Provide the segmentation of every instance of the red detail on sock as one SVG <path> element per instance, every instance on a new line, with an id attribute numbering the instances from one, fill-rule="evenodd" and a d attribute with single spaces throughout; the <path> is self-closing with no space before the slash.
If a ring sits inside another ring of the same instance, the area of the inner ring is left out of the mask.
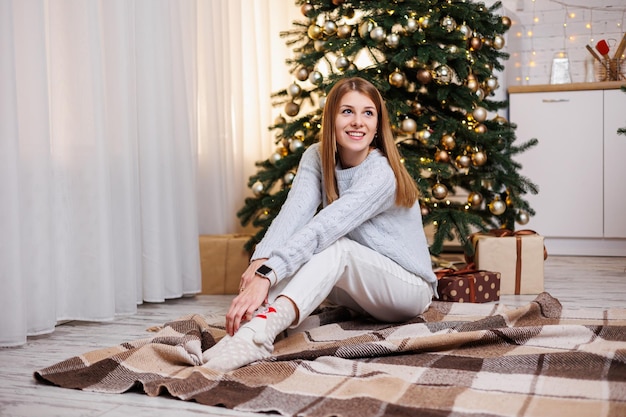
<path id="1" fill-rule="evenodd" d="M 276 312 L 275 308 L 270 306 L 267 311 L 268 313 L 275 312 Z"/>
<path id="2" fill-rule="evenodd" d="M 260 314 L 255 317 L 260 318 L 267 319 L 267 316 L 264 314 Z"/>

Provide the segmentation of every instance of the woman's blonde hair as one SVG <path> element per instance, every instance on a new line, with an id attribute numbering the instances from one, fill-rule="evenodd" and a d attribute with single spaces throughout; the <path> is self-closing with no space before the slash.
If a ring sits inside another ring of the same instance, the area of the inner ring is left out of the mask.
<path id="1" fill-rule="evenodd" d="M 396 189 L 395 204 L 399 206 L 410 207 L 415 203 L 419 194 L 416 184 L 402 163 L 400 154 L 395 144 L 388 113 L 383 99 L 377 88 L 367 80 L 357 77 L 340 79 L 332 88 L 327 96 L 323 113 L 321 135 L 321 148 L 322 170 L 325 183 L 325 195 L 329 204 L 339 197 L 335 174 L 337 155 L 337 145 L 335 133 L 335 121 L 341 99 L 346 94 L 352 90 L 367 96 L 374 104 L 377 112 L 377 132 L 371 145 L 379 150 L 387 158 L 394 173 L 397 185 Z"/>

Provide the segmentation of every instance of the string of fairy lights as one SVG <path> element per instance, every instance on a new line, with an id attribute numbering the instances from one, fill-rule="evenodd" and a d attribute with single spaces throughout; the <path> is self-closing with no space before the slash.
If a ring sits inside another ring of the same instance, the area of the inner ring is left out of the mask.
<path id="1" fill-rule="evenodd" d="M 520 59 L 514 65 L 519 68 L 525 66 L 532 70 L 537 64 L 537 51 L 535 47 L 535 29 L 546 21 L 546 15 L 551 14 L 549 21 L 555 21 L 554 13 L 563 13 L 562 22 L 562 44 L 553 49 L 561 49 L 562 55 L 572 46 L 581 46 L 584 50 L 584 43 L 595 45 L 597 35 L 610 33 L 615 34 L 618 39 L 611 39 L 612 42 L 619 42 L 623 33 L 626 16 L 626 3 L 617 1 L 612 4 L 599 5 L 595 2 L 588 2 L 591 4 L 574 4 L 570 2 L 561 0 L 546 0 L 540 11 L 536 6 L 537 0 L 532 0 L 530 13 L 532 17 L 529 23 L 520 26 L 515 34 L 518 38 L 528 38 L 530 59 L 525 60 L 527 64 L 522 64 Z M 530 77 L 527 73 L 524 77 L 518 75 L 516 82 L 529 81 Z M 546 8 L 545 3 L 551 3 L 560 7 L 558 9 Z M 582 20 L 584 31 L 579 25 Z M 516 52 L 514 56 L 521 58 Z M 575 29 L 570 28 L 575 25 Z M 601 21 L 605 17 L 604 22 Z"/>

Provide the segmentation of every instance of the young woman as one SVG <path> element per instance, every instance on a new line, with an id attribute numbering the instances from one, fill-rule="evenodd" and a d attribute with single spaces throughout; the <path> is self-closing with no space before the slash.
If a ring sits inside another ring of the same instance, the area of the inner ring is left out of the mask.
<path id="1" fill-rule="evenodd" d="M 369 82 L 361 78 L 346 78 L 337 82 L 327 96 L 322 122 L 321 142 L 309 147 L 304 153 L 287 199 L 253 254 L 251 263 L 242 276 L 239 295 L 233 299 L 226 317 L 227 336 L 203 354 L 204 366 L 213 369 L 229 371 L 272 355 L 275 336 L 289 327 L 296 327 L 326 299 L 385 322 L 402 322 L 421 314 L 429 307 L 436 288 L 436 282 L 422 225 L 417 186 L 404 167 L 395 144 L 385 104 L 378 90 Z"/>

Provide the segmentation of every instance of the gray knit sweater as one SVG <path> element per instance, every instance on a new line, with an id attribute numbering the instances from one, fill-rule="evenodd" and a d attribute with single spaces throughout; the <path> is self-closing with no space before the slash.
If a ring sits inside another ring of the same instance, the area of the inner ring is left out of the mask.
<path id="1" fill-rule="evenodd" d="M 372 151 L 362 163 L 355 167 L 336 170 L 339 198 L 331 204 L 327 204 L 323 195 L 323 182 L 321 166 L 320 145 L 316 143 L 310 146 L 304 153 L 287 199 L 253 254 L 252 259 L 268 258 L 265 264 L 273 269 L 276 274 L 271 280 L 273 285 L 284 278 L 292 275 L 316 253 L 320 252 L 344 236 L 362 244 L 391 259 L 407 270 L 421 277 L 432 285 L 435 293 L 437 281 L 432 269 L 430 256 L 422 224 L 419 203 L 410 208 L 395 206 L 396 179 L 386 157 L 378 150 Z M 321 203 L 323 208 L 317 211 Z"/>

